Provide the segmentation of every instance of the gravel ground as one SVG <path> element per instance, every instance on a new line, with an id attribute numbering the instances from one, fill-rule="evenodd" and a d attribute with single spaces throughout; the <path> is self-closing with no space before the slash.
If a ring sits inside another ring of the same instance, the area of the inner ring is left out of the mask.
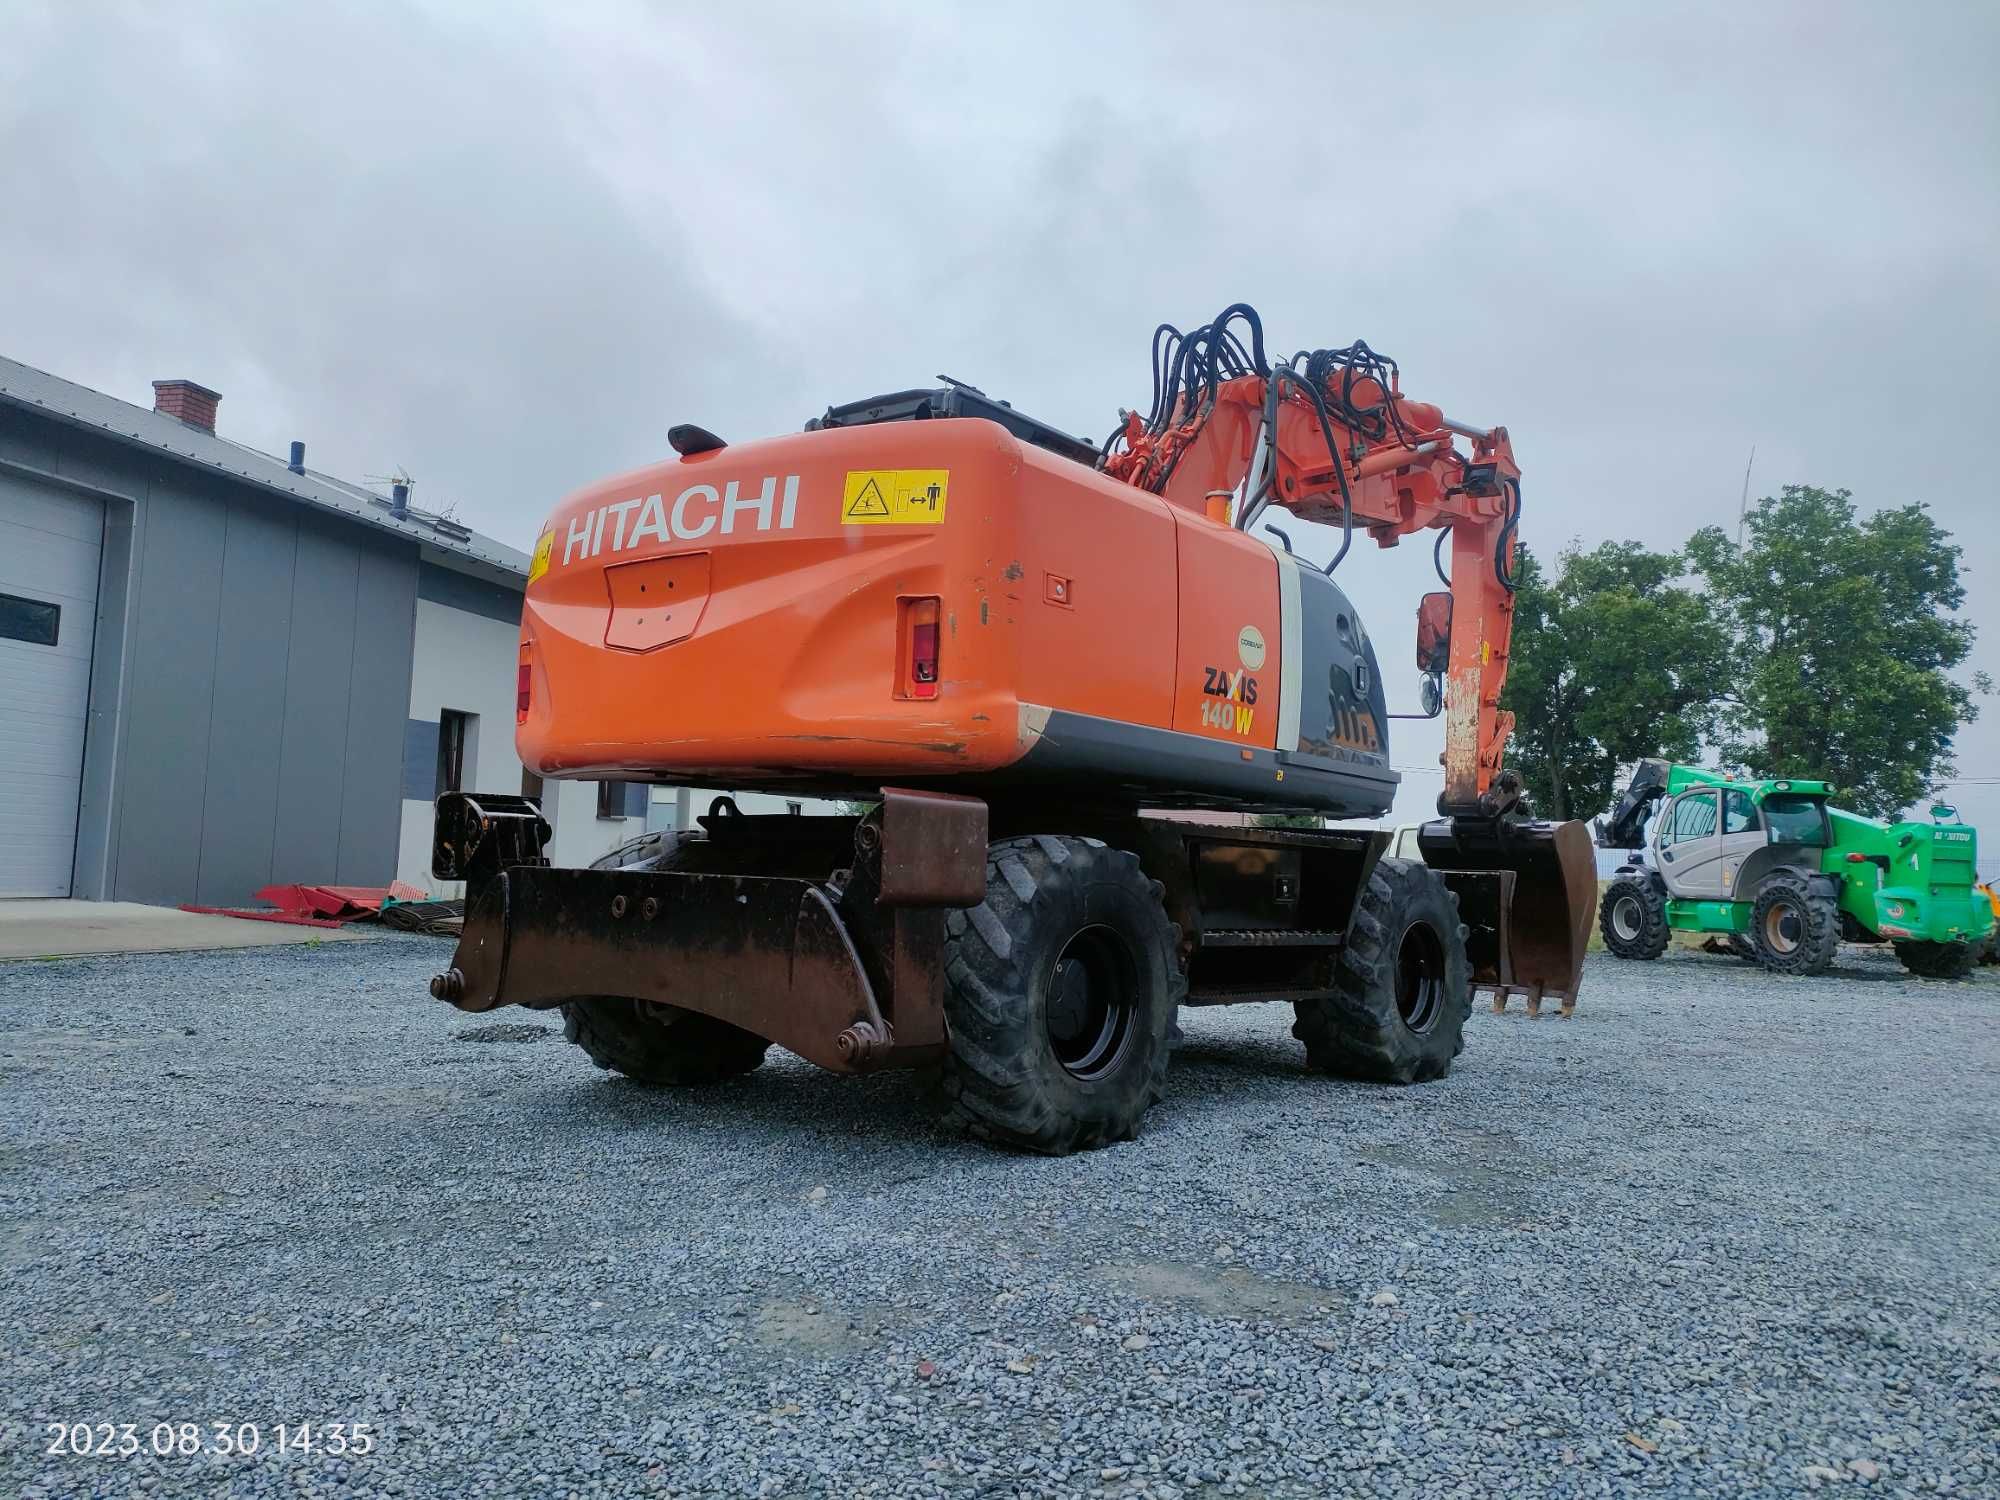
<path id="1" fill-rule="evenodd" d="M 423 995 L 448 946 L 417 938 L 370 944 L 0 966 L 0 1493 L 10 1496 L 824 1494 L 1759 1495 L 1844 1486 L 1855 1493 L 2000 1495 L 1999 970 L 1953 985 L 1907 983 L 1885 958 L 1846 949 L 1839 976 L 1797 982 L 1683 951 L 1651 966 L 1594 958 L 1574 1021 L 1474 1012 L 1468 1050 L 1445 1083 L 1399 1091 L 1308 1077 L 1280 1007 L 1190 1013 L 1167 1097 L 1139 1142 L 1068 1160 L 1014 1159 L 938 1133 L 911 1079 L 835 1080 L 781 1055 L 752 1077 L 704 1094 L 652 1093 L 597 1072 L 538 1015 L 466 1018 Z M 153 1456 L 148 1435 L 157 1422 L 256 1423 L 256 1456 Z M 135 1423 L 139 1456 L 49 1457 L 48 1422 Z M 332 1458 L 321 1423 L 371 1423 L 374 1452 Z M 277 1424 L 314 1423 L 321 1452 L 277 1454 Z"/>

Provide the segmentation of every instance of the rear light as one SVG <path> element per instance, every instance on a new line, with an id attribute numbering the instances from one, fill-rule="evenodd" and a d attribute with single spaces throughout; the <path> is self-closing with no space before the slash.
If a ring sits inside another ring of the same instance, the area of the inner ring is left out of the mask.
<path id="1" fill-rule="evenodd" d="M 918 700 L 936 699 L 939 692 L 940 672 L 940 599 L 931 597 L 898 599 L 900 621 L 899 644 L 898 696 Z"/>
<path id="2" fill-rule="evenodd" d="M 528 647 L 524 642 L 520 651 L 520 659 L 517 671 L 517 700 L 516 711 L 517 725 L 525 724 L 528 720 L 532 703 L 532 673 Z"/>

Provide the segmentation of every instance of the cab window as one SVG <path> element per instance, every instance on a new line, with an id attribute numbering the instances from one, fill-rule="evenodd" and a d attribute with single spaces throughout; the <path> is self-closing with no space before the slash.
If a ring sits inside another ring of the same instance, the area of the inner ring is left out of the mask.
<path id="1" fill-rule="evenodd" d="M 1757 825 L 1757 814 L 1749 794 L 1744 791 L 1731 789 L 1723 793 L 1722 817 L 1724 834 L 1737 834 L 1756 830 Z"/>
<path id="2" fill-rule="evenodd" d="M 1772 794 L 1764 799 L 1763 812 L 1771 843 L 1823 847 L 1830 843 L 1824 807 L 1818 799 L 1798 794 Z"/>
<path id="3" fill-rule="evenodd" d="M 1716 832 L 1718 816 L 1717 796 L 1711 792 L 1683 795 L 1675 804 L 1670 832 L 1672 842 L 1679 843 L 1711 836 Z"/>

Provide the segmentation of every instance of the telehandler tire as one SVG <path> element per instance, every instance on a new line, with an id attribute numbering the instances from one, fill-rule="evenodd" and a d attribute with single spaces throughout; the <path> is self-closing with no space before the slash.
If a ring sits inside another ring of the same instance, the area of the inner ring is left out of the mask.
<path id="1" fill-rule="evenodd" d="M 1600 928 L 1606 948 L 1619 958 L 1651 960 L 1661 957 L 1671 940 L 1664 897 L 1656 883 L 1647 875 L 1617 877 L 1608 885 L 1600 904 Z"/>
<path id="2" fill-rule="evenodd" d="M 583 996 L 562 1003 L 565 1039 L 582 1048 L 597 1066 L 655 1086 L 696 1086 L 720 1082 L 755 1070 L 763 1061 L 771 1043 L 750 1032 L 698 1012 L 622 996 Z M 669 870 L 697 861 L 703 843 L 669 832 L 656 832 L 633 839 L 593 861 L 592 869 Z"/>
<path id="3" fill-rule="evenodd" d="M 1830 966 L 1839 945 L 1841 928 L 1836 898 L 1820 882 L 1789 871 L 1778 871 L 1767 877 L 1758 887 L 1753 903 L 1750 937 L 1760 963 L 1769 972 L 1798 976 L 1818 974 Z"/>
<path id="4" fill-rule="evenodd" d="M 1421 863 L 1384 858 L 1372 870 L 1335 966 L 1334 995 L 1295 1002 L 1294 1036 L 1305 1044 L 1309 1066 L 1316 1071 L 1374 1082 L 1409 1084 L 1443 1078 L 1463 1045 L 1463 1029 L 1471 1007 L 1470 969 L 1457 899 L 1440 876 Z"/>
<path id="5" fill-rule="evenodd" d="M 949 1048 L 940 1080 L 949 1119 L 990 1142 L 1055 1156 L 1135 1137 L 1144 1111 L 1159 1099 L 1186 980 L 1179 956 L 1179 932 L 1163 910 L 1163 886 L 1144 875 L 1136 855 L 1080 837 L 1043 835 L 999 840 L 988 851 L 986 899 L 980 906 L 947 914 L 944 1007 Z"/>
<path id="6" fill-rule="evenodd" d="M 1969 976 L 1980 963 L 1979 947 L 1968 942 L 1900 941 L 1894 945 L 1899 962 L 1914 976 L 1930 979 L 1960 979 Z"/>

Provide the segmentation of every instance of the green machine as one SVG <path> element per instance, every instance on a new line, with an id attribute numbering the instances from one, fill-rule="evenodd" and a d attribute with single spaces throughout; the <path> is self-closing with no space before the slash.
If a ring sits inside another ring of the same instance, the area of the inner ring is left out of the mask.
<path id="1" fill-rule="evenodd" d="M 1885 823 L 1829 806 L 1830 784 L 1803 779 L 1745 780 L 1660 760 L 1645 760 L 1609 815 L 1596 824 L 1597 844 L 1637 855 L 1616 871 L 1601 900 L 1599 920 L 1606 946 L 1620 958 L 1653 959 L 1664 953 L 1672 930 L 1721 934 L 1734 951 L 1776 973 L 1813 974 L 1828 967 L 1840 942 L 1891 942 L 1907 970 L 1925 978 L 1960 978 L 1972 972 L 1995 927 L 1994 909 L 1974 888 L 1978 836 L 1945 804 L 1932 808 L 1932 822 Z"/>

